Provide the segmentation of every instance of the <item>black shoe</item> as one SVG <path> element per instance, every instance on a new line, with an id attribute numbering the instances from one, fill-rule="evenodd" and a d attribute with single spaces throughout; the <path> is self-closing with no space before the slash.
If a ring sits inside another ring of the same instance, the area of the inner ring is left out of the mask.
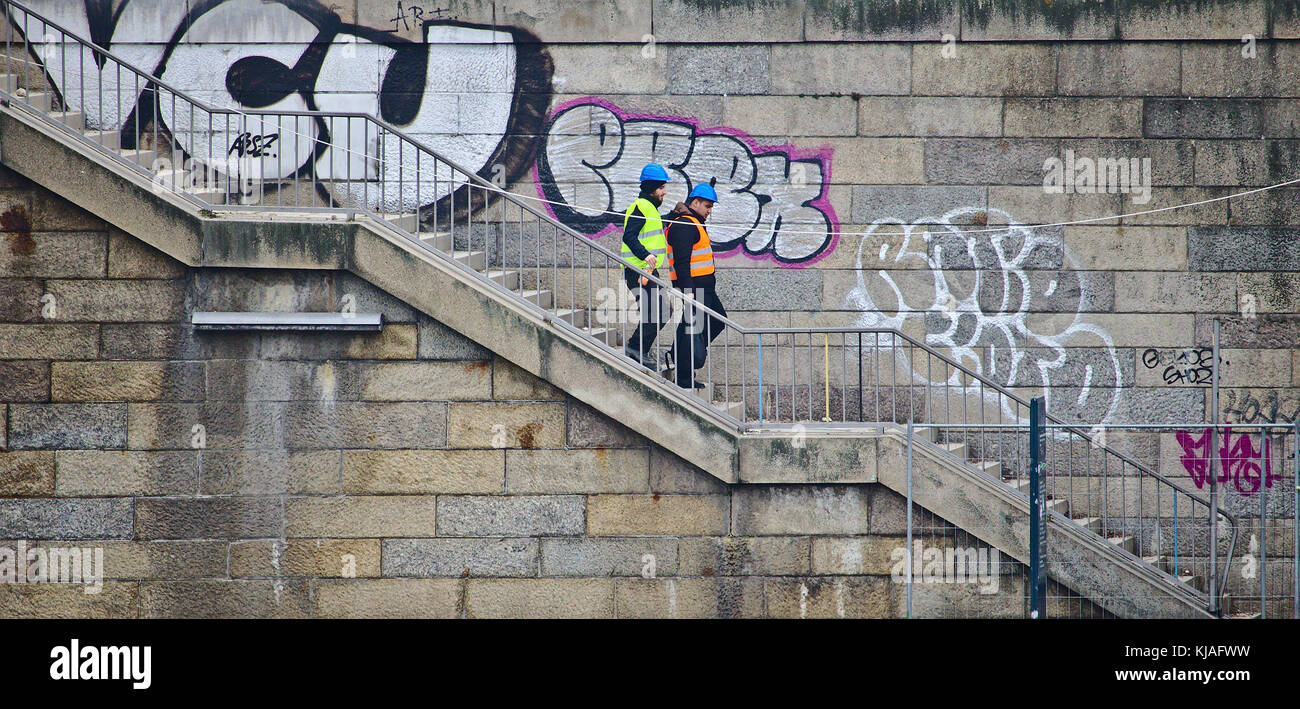
<path id="1" fill-rule="evenodd" d="M 707 385 L 700 381 L 696 381 L 690 386 L 684 386 L 678 383 L 678 386 L 684 389 L 703 390 L 705 389 Z"/>
<path id="2" fill-rule="evenodd" d="M 662 371 L 659 364 L 655 362 L 653 355 L 649 352 L 641 353 L 625 345 L 624 350 L 625 356 L 639 363 L 650 371 L 658 373 Z"/>

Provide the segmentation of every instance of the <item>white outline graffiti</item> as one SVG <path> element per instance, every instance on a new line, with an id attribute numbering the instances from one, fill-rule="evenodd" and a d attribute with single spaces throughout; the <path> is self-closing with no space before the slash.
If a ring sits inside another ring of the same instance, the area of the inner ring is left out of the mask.
<path id="1" fill-rule="evenodd" d="M 1050 412 L 1066 421 L 1109 421 L 1117 410 L 1123 374 L 1120 360 L 1109 333 L 1085 319 L 1079 265 L 1065 252 L 1060 233 L 1028 228 L 1001 210 L 965 207 L 952 210 L 940 218 L 911 224 L 895 219 L 877 219 L 867 230 L 856 254 L 857 285 L 851 289 L 847 300 L 862 313 L 857 322 L 860 327 L 882 327 L 902 330 L 908 318 L 924 318 L 926 344 L 949 351 L 952 358 L 980 374 L 1012 387 L 1042 387 Z M 966 234 L 953 222 L 1007 224 L 1006 230 Z M 903 233 L 900 243 L 871 237 L 883 226 Z M 867 278 L 864 253 L 889 266 Z M 1057 272 L 1046 284 L 1030 277 L 1029 268 Z M 959 374 L 953 369 L 950 379 L 932 384 L 964 387 Z M 1054 298 L 1072 304 L 1078 300 L 1073 313 L 1045 301 Z M 1003 412 L 1014 420 L 1017 415 L 1002 397 Z M 1060 253 L 1060 263 L 1044 262 L 1043 255 Z M 927 373 L 912 369 L 914 381 L 925 382 Z M 967 380 L 965 390 L 974 394 L 983 390 Z M 1078 357 L 1078 348 L 1089 348 L 1095 355 Z M 1074 281 L 1068 288 L 1060 282 L 1066 279 Z M 1045 316 L 1031 323 L 1031 315 Z"/>

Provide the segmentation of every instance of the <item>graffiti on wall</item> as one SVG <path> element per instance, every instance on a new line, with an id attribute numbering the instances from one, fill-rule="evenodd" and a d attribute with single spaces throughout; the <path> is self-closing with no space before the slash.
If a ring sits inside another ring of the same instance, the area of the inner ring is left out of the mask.
<path id="1" fill-rule="evenodd" d="M 861 313 L 857 326 L 902 329 L 910 318 L 923 322 L 925 343 L 950 352 L 953 358 L 981 375 L 1008 386 L 1042 388 L 1049 412 L 1063 420 L 1094 423 L 1109 421 L 1118 408 L 1124 370 L 1112 339 L 1105 330 L 1087 320 L 1085 296 L 1087 275 L 1064 249 L 1061 231 L 1026 228 L 1000 209 L 956 208 L 940 218 L 911 223 L 895 219 L 879 219 L 867 229 L 856 256 L 857 281 L 847 299 Z M 1001 405 L 1012 420 L 1026 411 L 1014 412 L 1004 398 L 980 389 L 983 395 Z M 971 385 L 954 370 L 949 380 L 929 383 L 963 387 Z M 903 362 L 919 384 L 933 375 Z M 956 225 L 969 222 L 977 224 L 1006 224 L 1005 228 Z"/>
<path id="2" fill-rule="evenodd" d="M 114 7 L 108 0 L 30 0 L 31 8 L 74 35 L 88 38 L 133 65 L 205 103 L 236 114 L 202 114 L 170 92 L 143 82 L 110 58 L 64 40 L 62 32 L 11 6 L 11 22 L 28 37 L 33 56 L 45 67 L 58 97 L 73 111 L 84 111 L 88 127 L 122 131 L 124 147 L 131 148 L 144 126 L 157 125 L 172 135 L 186 156 L 217 169 L 245 169 L 264 181 L 313 174 L 326 200 L 406 211 L 443 199 L 452 189 L 445 184 L 418 192 L 414 186 L 382 193 L 363 184 L 370 181 L 400 182 L 396 171 L 411 170 L 416 159 L 409 149 L 399 161 L 400 141 L 390 134 L 380 135 L 365 121 L 286 115 L 264 118 L 237 113 L 248 110 L 349 112 L 377 116 L 438 154 L 486 178 L 503 175 L 511 183 L 526 174 L 551 95 L 552 62 L 537 39 L 522 29 L 477 25 L 421 13 L 424 42 L 415 42 L 346 22 L 319 3 L 252 0 L 213 0 L 187 3 L 128 0 Z M 430 175 L 432 160 L 418 159 Z"/>
<path id="3" fill-rule="evenodd" d="M 804 150 L 791 146 L 760 146 L 741 131 L 729 128 L 702 128 L 695 119 L 627 113 L 608 101 L 588 96 L 557 107 L 547 126 L 544 146 L 537 159 L 537 187 L 554 217 L 582 234 L 597 236 L 619 229 L 623 210 L 637 198 L 639 171 L 649 161 L 665 165 L 672 179 L 665 205 L 684 200 L 692 186 L 706 181 L 719 192 L 719 201 L 710 219 L 710 235 L 716 254 L 739 253 L 754 259 L 769 259 L 781 265 L 808 265 L 828 254 L 835 246 L 839 222 L 827 198 L 831 164 L 831 149 Z"/>
<path id="4" fill-rule="evenodd" d="M 1201 347 L 1173 351 L 1148 348 L 1142 353 L 1141 362 L 1148 370 L 1161 370 L 1161 380 L 1168 385 L 1180 384 L 1199 385 L 1211 383 L 1213 376 L 1213 348 Z M 1220 357 L 1220 364 L 1229 364 Z"/>
<path id="5" fill-rule="evenodd" d="M 1219 448 L 1219 475 L 1216 481 L 1221 484 L 1231 483 L 1234 489 L 1243 496 L 1249 497 L 1257 493 L 1261 488 L 1270 489 L 1275 481 L 1281 479 L 1281 475 L 1273 472 L 1269 437 L 1263 436 L 1259 449 L 1254 446 L 1252 433 L 1234 434 L 1231 427 L 1225 427 L 1222 434 L 1222 442 Z M 1196 438 L 1189 431 L 1177 431 L 1175 437 L 1183 452 L 1180 461 L 1198 489 L 1204 489 L 1212 475 L 1211 469 L 1213 440 L 1212 429 L 1208 427 Z"/>

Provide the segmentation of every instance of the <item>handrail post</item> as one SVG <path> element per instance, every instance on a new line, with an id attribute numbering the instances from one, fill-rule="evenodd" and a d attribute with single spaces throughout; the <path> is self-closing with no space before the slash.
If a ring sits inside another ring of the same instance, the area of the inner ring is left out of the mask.
<path id="1" fill-rule="evenodd" d="M 907 492 L 906 553 L 904 557 L 907 563 L 906 589 L 906 617 L 910 620 L 913 616 L 913 568 L 915 561 L 912 556 L 913 552 L 913 455 L 914 423 L 910 419 L 907 423 L 907 439 L 906 462 Z"/>
<path id="2" fill-rule="evenodd" d="M 1043 459 L 1046 441 L 1045 401 L 1041 396 L 1030 399 L 1030 413 L 1029 432 L 1030 454 L 1029 468 L 1030 478 L 1029 510 L 1030 538 L 1030 619 L 1040 619 L 1045 617 L 1046 590 L 1046 533 L 1045 478 L 1046 467 Z"/>
<path id="3" fill-rule="evenodd" d="M 1210 547 L 1209 600 L 1209 612 L 1214 615 L 1220 615 L 1219 600 L 1219 591 L 1217 575 L 1218 557 L 1217 553 L 1218 509 L 1218 488 L 1217 484 L 1219 461 L 1215 451 L 1217 445 L 1218 433 L 1219 380 L 1218 375 L 1219 365 L 1219 322 L 1217 318 L 1213 321 L 1212 343 L 1211 432 L 1208 453 L 1210 457 L 1210 528 L 1209 541 Z"/>

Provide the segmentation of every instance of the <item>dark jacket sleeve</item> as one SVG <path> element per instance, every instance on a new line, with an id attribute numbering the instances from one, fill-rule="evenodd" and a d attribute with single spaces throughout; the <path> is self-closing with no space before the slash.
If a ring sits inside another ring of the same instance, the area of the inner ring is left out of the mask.
<path id="1" fill-rule="evenodd" d="M 668 246 L 673 253 L 674 265 L 677 277 L 674 283 L 681 290 L 693 289 L 693 280 L 690 273 L 690 260 L 693 247 L 698 235 L 695 229 L 685 220 L 666 225 Z M 669 215 L 669 219 L 681 219 L 683 214 L 674 212 Z"/>
<path id="2" fill-rule="evenodd" d="M 643 261 L 647 259 L 650 253 L 641 243 L 639 239 L 639 234 L 645 223 L 645 218 L 638 213 L 634 213 L 628 217 L 622 240 L 630 249 L 635 257 Z"/>

